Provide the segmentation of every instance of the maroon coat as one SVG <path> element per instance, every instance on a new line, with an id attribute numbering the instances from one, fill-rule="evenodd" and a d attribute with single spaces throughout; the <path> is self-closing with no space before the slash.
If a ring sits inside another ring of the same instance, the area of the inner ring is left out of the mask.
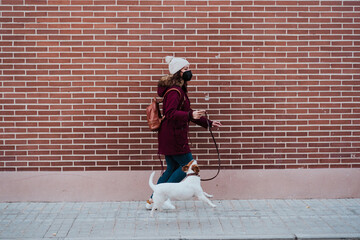
<path id="1" fill-rule="evenodd" d="M 163 97 L 166 91 L 171 88 L 177 88 L 181 93 L 181 97 L 177 91 L 170 91 L 165 97 L 163 103 L 163 114 L 165 117 L 158 133 L 158 153 L 166 155 L 172 155 L 185 154 L 190 152 L 190 148 L 188 143 L 189 121 L 191 121 L 197 124 L 206 128 L 208 125 L 207 120 L 204 116 L 196 120 L 192 118 L 192 113 L 193 111 L 190 106 L 190 102 L 187 94 L 183 91 L 181 87 L 177 86 L 170 87 L 158 87 L 158 96 Z M 209 124 L 212 124 L 211 120 Z"/>

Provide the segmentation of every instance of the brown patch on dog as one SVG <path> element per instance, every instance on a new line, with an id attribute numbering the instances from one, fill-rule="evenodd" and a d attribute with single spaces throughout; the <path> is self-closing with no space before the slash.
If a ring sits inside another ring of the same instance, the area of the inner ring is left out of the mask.
<path id="1" fill-rule="evenodd" d="M 192 167 L 192 171 L 194 171 L 196 175 L 198 175 L 200 171 L 199 167 L 197 166 L 199 165 L 193 165 Z"/>
<path id="2" fill-rule="evenodd" d="M 187 172 L 189 168 L 193 162 L 195 160 L 190 161 L 187 165 L 186 165 L 182 167 L 182 171 Z"/>

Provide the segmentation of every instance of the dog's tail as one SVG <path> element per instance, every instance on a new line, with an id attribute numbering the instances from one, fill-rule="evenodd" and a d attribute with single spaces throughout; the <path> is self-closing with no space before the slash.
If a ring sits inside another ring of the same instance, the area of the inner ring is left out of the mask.
<path id="1" fill-rule="evenodd" d="M 149 186 L 153 189 L 151 190 L 155 191 L 155 185 L 153 183 L 153 178 L 155 174 L 155 172 L 154 170 L 150 176 L 149 181 Z"/>

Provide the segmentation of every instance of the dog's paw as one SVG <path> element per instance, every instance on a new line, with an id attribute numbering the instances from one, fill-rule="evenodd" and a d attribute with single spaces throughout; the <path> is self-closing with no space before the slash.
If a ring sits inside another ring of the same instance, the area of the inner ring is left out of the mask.
<path id="1" fill-rule="evenodd" d="M 214 196 L 212 195 L 211 195 L 205 192 L 203 192 L 206 197 L 211 198 Z"/>

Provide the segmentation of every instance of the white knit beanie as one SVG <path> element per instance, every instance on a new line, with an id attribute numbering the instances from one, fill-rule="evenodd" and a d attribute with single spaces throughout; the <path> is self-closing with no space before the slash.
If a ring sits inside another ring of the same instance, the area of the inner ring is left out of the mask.
<path id="1" fill-rule="evenodd" d="M 182 58 L 176 58 L 172 56 L 166 56 L 165 60 L 168 65 L 169 63 L 169 68 L 170 74 L 174 74 L 180 70 L 187 65 L 189 65 L 189 62 L 186 60 Z"/>

